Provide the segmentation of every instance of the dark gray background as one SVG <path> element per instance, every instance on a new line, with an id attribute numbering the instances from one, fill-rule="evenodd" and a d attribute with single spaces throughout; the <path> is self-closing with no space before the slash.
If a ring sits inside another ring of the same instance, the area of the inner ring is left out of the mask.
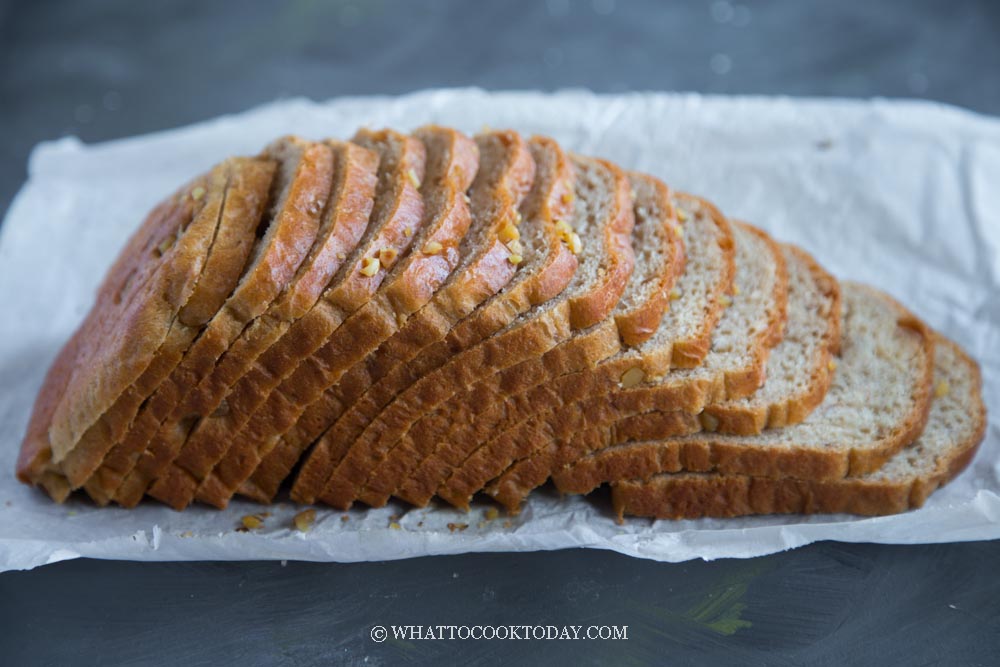
<path id="1" fill-rule="evenodd" d="M 164 564 L 76 561 L 0 576 L 0 663 L 12 665 L 203 664 L 281 665 L 402 662 L 490 664 L 517 658 L 531 663 L 798 664 L 996 664 L 1000 659 L 1000 542 L 916 547 L 822 544 L 756 560 L 668 565 L 592 551 L 446 557 L 373 564 L 243 563 Z M 0 2 L 0 209 L 5 210 L 23 179 L 30 146 L 69 133 L 94 142 L 182 125 L 293 94 L 321 99 L 344 94 L 399 93 L 432 86 L 477 85 L 494 89 L 581 86 L 604 92 L 644 89 L 764 94 L 927 97 L 994 114 L 1000 113 L 1000 3 L 992 1 L 877 2 L 873 0 L 661 3 L 600 0 L 533 2 L 216 2 Z M 371 626 L 396 624 L 628 624 L 625 642 L 371 642 Z"/>

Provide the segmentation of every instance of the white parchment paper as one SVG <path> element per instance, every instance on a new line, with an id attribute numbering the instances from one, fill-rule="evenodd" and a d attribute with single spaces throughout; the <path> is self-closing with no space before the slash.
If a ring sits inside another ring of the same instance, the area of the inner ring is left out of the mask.
<path id="1" fill-rule="evenodd" d="M 0 570 L 23 569 L 76 557 L 141 560 L 292 559 L 327 561 L 379 560 L 474 551 L 516 551 L 592 547 L 665 561 L 757 556 L 817 541 L 919 543 L 1000 538 L 1000 430 L 991 422 L 985 444 L 969 469 L 919 510 L 893 517 L 800 516 L 669 522 L 631 520 L 616 526 L 606 501 L 535 494 L 520 517 L 491 519 L 484 504 L 467 515 L 441 506 L 411 511 L 401 506 L 345 513 L 319 508 L 315 528 L 304 535 L 290 526 L 297 509 L 289 502 L 274 505 L 259 532 L 236 532 L 240 517 L 262 508 L 239 501 L 223 512 L 196 506 L 180 514 L 151 503 L 132 511 L 98 509 L 79 499 L 60 506 L 13 478 L 16 454 L 37 389 L 52 358 L 84 315 L 99 280 L 126 238 L 155 203 L 189 177 L 230 154 L 251 154 L 277 135 L 292 132 L 313 138 L 350 136 L 359 125 L 410 128 L 434 121 L 474 132 L 486 125 L 554 136 L 572 150 L 602 156 L 661 177 L 676 188 L 708 196 L 728 214 L 754 222 L 782 239 L 802 245 L 838 276 L 867 281 L 890 291 L 934 326 L 963 344 L 983 365 L 987 406 L 1000 415 L 1000 122 L 949 107 L 920 102 L 765 99 L 653 94 L 598 97 L 585 92 L 492 94 L 476 90 L 442 90 L 395 98 L 352 98 L 320 104 L 296 99 L 181 129 L 91 147 L 71 138 L 40 145 L 31 156 L 29 180 L 12 204 L 0 235 Z"/>

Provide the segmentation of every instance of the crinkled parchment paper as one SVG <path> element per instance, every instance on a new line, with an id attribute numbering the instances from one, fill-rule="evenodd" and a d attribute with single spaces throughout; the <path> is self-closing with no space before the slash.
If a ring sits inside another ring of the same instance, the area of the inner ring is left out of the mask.
<path id="1" fill-rule="evenodd" d="M 125 239 L 154 203 L 192 175 L 230 154 L 253 153 L 276 135 L 293 132 L 312 138 L 349 136 L 359 126 L 410 128 L 433 121 L 476 132 L 484 125 L 552 135 L 570 149 L 613 159 L 626 167 L 651 172 L 677 188 L 709 196 L 727 213 L 757 223 L 780 239 L 801 244 L 838 276 L 867 281 L 887 289 L 936 327 L 965 346 L 983 364 L 987 405 L 1000 412 L 1000 121 L 935 104 L 912 102 L 730 98 L 653 94 L 599 97 L 584 92 L 491 94 L 476 90 L 445 90 L 394 98 L 343 99 L 320 104 L 294 99 L 182 129 L 93 146 L 69 138 L 39 146 L 31 156 L 29 180 L 15 200 L 0 231 L 0 481 L 0 570 L 26 568 L 77 557 L 144 560 L 244 559 L 377 560 L 478 551 L 509 551 L 593 547 L 664 561 L 756 556 L 821 540 L 916 543 L 1000 538 L 1000 432 L 994 422 L 975 462 L 953 484 L 934 495 L 923 509 L 893 517 L 799 516 L 669 522 L 634 520 L 616 526 L 606 501 L 535 494 L 520 517 L 491 519 L 484 504 L 466 515 L 444 507 L 410 510 L 400 506 L 345 513 L 320 508 L 312 531 L 301 534 L 290 525 L 297 508 L 287 502 L 274 505 L 259 532 L 236 532 L 241 516 L 262 508 L 239 501 L 223 512 L 196 506 L 180 514 L 152 503 L 131 511 L 95 508 L 79 499 L 60 506 L 13 479 L 14 460 L 34 398 L 51 359 L 83 316 L 97 283 Z"/>

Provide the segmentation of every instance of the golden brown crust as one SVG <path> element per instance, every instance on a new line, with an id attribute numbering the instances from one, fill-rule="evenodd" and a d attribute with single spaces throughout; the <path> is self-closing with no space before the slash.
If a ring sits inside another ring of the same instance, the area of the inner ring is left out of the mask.
<path id="1" fill-rule="evenodd" d="M 167 446 L 175 457 L 167 468 L 157 474 L 157 480 L 149 489 L 149 495 L 168 504 L 179 503 L 174 497 L 178 484 L 177 479 L 185 476 L 184 470 L 206 455 L 196 447 L 186 448 L 184 443 L 190 429 L 182 426 L 212 415 L 222 405 L 227 393 L 251 367 L 258 356 L 279 340 L 293 324 L 314 307 L 334 275 L 363 236 L 372 210 L 378 163 L 377 154 L 351 142 L 326 142 L 334 157 L 331 194 L 327 201 L 319 234 L 308 256 L 286 290 L 271 304 L 266 313 L 252 322 L 195 390 L 191 391 L 161 426 L 151 445 Z"/>
<path id="2" fill-rule="evenodd" d="M 469 230 L 471 219 L 464 195 L 474 179 L 478 166 L 478 151 L 473 141 L 457 131 L 444 128 L 426 128 L 415 133 L 413 138 L 431 147 L 428 170 L 423 181 L 430 185 L 420 189 L 424 201 L 424 221 L 419 239 L 420 249 L 410 253 L 397 263 L 381 291 L 346 321 L 324 346 L 313 355 L 313 359 L 319 359 L 330 374 L 307 395 L 297 386 L 296 408 L 274 422 L 273 433 L 278 434 L 290 428 L 296 430 L 313 429 L 302 441 L 311 442 L 334 419 L 335 407 L 322 400 L 335 368 L 347 369 L 350 365 L 363 363 L 365 357 L 376 350 L 381 341 L 389 339 L 409 317 L 431 299 L 450 274 L 457 262 L 456 248 Z M 224 504 L 248 478 L 280 441 L 278 437 L 240 440 L 216 466 L 199 491 L 198 499 L 217 506 Z M 318 425 L 302 422 L 301 416 L 308 405 L 318 405 L 324 413 L 324 420 Z M 422 251 L 430 244 L 439 244 L 443 251 L 435 253 Z M 347 345 L 335 342 L 338 337 Z"/>
<path id="3" fill-rule="evenodd" d="M 53 412 L 48 434 L 55 461 L 61 461 L 150 364 L 182 308 L 194 292 L 218 224 L 230 177 L 229 162 L 214 168 L 201 187 L 190 192 L 199 192 L 196 214 L 185 200 L 194 200 L 190 193 L 176 194 L 181 210 L 175 209 L 170 231 L 159 235 L 158 245 L 144 244 L 141 253 L 122 259 L 122 266 L 130 265 L 132 270 L 121 276 L 120 288 L 96 301 L 83 326 L 88 332 L 79 339 L 74 360 L 75 371 L 71 373 Z M 129 242 L 126 252 L 138 250 Z"/>
<path id="4" fill-rule="evenodd" d="M 628 240 L 634 221 L 627 181 L 622 171 L 597 162 L 597 167 L 612 186 L 606 224 L 602 228 L 602 254 L 623 256 L 606 262 L 605 270 L 585 293 L 555 302 L 522 324 L 465 349 L 434 373 L 424 377 L 397 398 L 366 431 L 334 471 L 320 496 L 326 503 L 339 507 L 350 505 L 370 479 L 379 485 L 383 495 L 399 487 L 408 476 L 406 470 L 431 453 L 405 446 L 395 447 L 422 416 L 480 380 L 484 373 L 492 373 L 545 353 L 570 336 L 575 319 L 574 312 L 585 321 L 600 308 L 606 308 L 599 321 L 608 315 L 625 288 L 619 274 L 627 264 L 630 271 L 635 258 Z M 595 292 L 604 292 L 616 295 L 613 300 L 605 296 L 594 298 L 586 296 Z"/>
<path id="5" fill-rule="evenodd" d="M 222 305 L 190 346 L 179 347 L 167 376 L 147 397 L 125 435 L 109 452 L 95 481 L 88 484 L 88 491 L 103 503 L 112 498 L 124 506 L 135 506 L 148 486 L 173 457 L 173 449 L 160 440 L 147 447 L 162 423 L 191 387 L 195 387 L 211 370 L 248 323 L 265 310 L 294 276 L 313 244 L 319 225 L 319 216 L 329 193 L 333 156 L 327 147 L 288 136 L 272 144 L 263 154 L 282 163 L 283 169 L 292 171 L 291 183 L 282 210 L 269 221 L 262 239 L 243 251 Z M 232 228 L 232 235 L 253 239 L 269 198 L 260 195 L 228 199 L 222 226 Z"/>
<path id="6" fill-rule="evenodd" d="M 164 380 L 204 327 L 194 314 L 212 308 L 230 292 L 238 279 L 246 253 L 245 236 L 262 214 L 273 174 L 272 162 L 242 159 L 223 163 L 229 166 L 228 187 L 210 214 L 214 221 L 211 241 L 202 253 L 203 278 L 210 265 L 216 274 L 203 281 L 199 279 L 187 302 L 178 312 L 145 369 L 122 391 L 111 405 L 82 435 L 74 447 L 59 463 L 59 471 L 66 476 L 71 489 L 80 487 L 115 449 L 114 445 L 126 436 L 146 400 Z M 98 488 L 94 499 L 105 500 L 104 489 Z M 132 359 L 136 358 L 134 348 L 128 348 Z M 211 200 L 201 213 L 210 212 Z M 203 196 L 210 199 L 215 198 L 210 191 Z M 216 250 L 224 262 L 214 258 Z M 122 326 L 130 326 L 129 320 L 125 319 Z"/>
<path id="7" fill-rule="evenodd" d="M 255 367 L 235 386 L 226 399 L 230 411 L 217 420 L 202 420 L 186 447 L 197 446 L 200 454 L 185 463 L 184 474 L 172 480 L 170 505 L 176 508 L 190 503 L 204 486 L 206 503 L 214 492 L 216 505 L 223 506 L 229 497 L 223 498 L 225 481 L 212 476 L 212 470 L 220 465 L 242 466 L 242 459 L 254 450 L 272 426 L 294 418 L 298 409 L 295 391 L 310 392 L 325 380 L 325 375 L 339 372 L 341 360 L 328 358 L 331 351 L 347 337 L 353 336 L 358 347 L 368 340 L 353 329 L 361 319 L 373 320 L 372 337 L 389 324 L 385 314 L 366 309 L 390 273 L 387 266 L 372 263 L 373 256 L 388 249 L 403 257 L 421 228 L 423 213 L 422 200 L 417 189 L 424 175 L 424 151 L 422 143 L 389 130 L 376 131 L 362 130 L 351 141 L 380 154 L 378 190 L 366 240 L 342 266 L 319 304 L 296 322 L 283 337 L 255 362 Z M 225 427 L 223 447 L 212 441 L 212 432 Z M 347 354 L 358 354 L 358 350 L 350 349 Z"/>
<path id="8" fill-rule="evenodd" d="M 49 430 L 55 412 L 73 375 L 82 344 L 94 331 L 100 322 L 110 323 L 113 318 L 101 317 L 100 309 L 129 303 L 133 300 L 130 291 L 143 288 L 154 275 L 158 263 L 145 260 L 147 254 L 157 252 L 163 257 L 160 247 L 190 225 L 196 214 L 206 203 L 207 198 L 203 196 L 196 200 L 186 195 L 196 187 L 205 188 L 208 184 L 208 175 L 198 177 L 153 209 L 146 217 L 139 229 L 131 236 L 99 287 L 94 305 L 87 317 L 56 357 L 46 376 L 40 389 L 18 457 L 17 472 L 19 479 L 28 484 L 39 482 L 49 466 L 52 454 L 49 439 Z M 62 482 L 63 490 L 56 499 L 61 502 L 69 492 L 68 484 Z"/>
<path id="9" fill-rule="evenodd" d="M 324 397 L 348 405 L 332 428 L 314 445 L 298 474 L 292 493 L 297 502 L 313 502 L 329 473 L 373 417 L 401 391 L 451 355 L 455 326 L 482 304 L 490 302 L 514 278 L 516 266 L 508 260 L 512 252 L 501 240 L 501 230 L 517 218 L 518 207 L 524 202 L 530 215 L 538 197 L 530 196 L 524 201 L 528 189 L 535 180 L 536 167 L 531 148 L 516 132 L 491 132 L 476 138 L 483 150 L 499 161 L 495 167 L 480 170 L 471 191 L 480 243 L 479 247 L 464 246 L 468 257 L 433 299 L 363 364 L 358 364 L 339 386 L 359 387 L 358 393 L 328 391 Z M 285 458 L 282 465 L 290 469 L 301 452 L 310 445 L 313 428 L 321 432 L 327 417 L 323 409 L 311 408 L 304 414 L 303 422 L 310 433 L 304 434 L 296 427 L 282 436 L 283 441 L 275 451 Z M 277 486 L 272 479 L 268 487 L 272 495 Z M 536 182 L 536 188 L 553 186 Z"/>

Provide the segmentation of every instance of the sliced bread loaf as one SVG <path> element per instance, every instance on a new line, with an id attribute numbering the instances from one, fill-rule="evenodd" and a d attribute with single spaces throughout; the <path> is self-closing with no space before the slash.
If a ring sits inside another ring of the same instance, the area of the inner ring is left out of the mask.
<path id="1" fill-rule="evenodd" d="M 712 334 L 712 346 L 702 365 L 694 369 L 679 369 L 666 374 L 658 383 L 646 386 L 646 391 L 678 392 L 676 387 L 691 383 L 718 387 L 718 393 L 726 397 L 739 397 L 751 391 L 763 382 L 763 371 L 770 349 L 781 335 L 785 319 L 787 296 L 787 271 L 780 247 L 764 233 L 742 223 L 734 223 L 735 259 L 734 297 L 726 297 L 727 306 Z M 575 403 L 564 403 L 551 413 L 539 415 L 502 435 L 453 474 L 441 495 L 445 500 L 458 499 L 461 506 L 467 505 L 471 495 L 495 478 L 485 491 L 510 509 L 515 509 L 529 492 L 546 481 L 553 470 L 597 448 L 607 446 L 612 427 L 624 412 L 617 407 L 618 395 L 635 389 L 613 384 Z M 624 380 L 642 381 L 623 374 Z"/>
<path id="2" fill-rule="evenodd" d="M 327 475 L 352 440 L 390 399 L 426 372 L 440 365 L 450 356 L 457 325 L 482 304 L 477 318 L 492 323 L 509 318 L 537 301 L 562 290 L 576 268 L 576 258 L 554 231 L 553 222 L 566 211 L 572 192 L 573 170 L 556 143 L 546 138 L 533 137 L 526 146 L 531 158 L 526 160 L 520 136 L 510 133 L 494 133 L 478 138 L 483 148 L 483 165 L 471 191 L 474 221 L 470 241 L 459 247 L 459 267 L 435 297 L 398 332 L 363 362 L 356 365 L 309 407 L 294 427 L 289 429 L 239 492 L 256 499 L 271 499 L 306 447 L 319 438 L 300 476 L 300 490 L 311 476 Z M 513 250 L 520 250 L 521 261 L 514 263 Z M 533 185 L 526 166 L 534 166 Z"/>
<path id="3" fill-rule="evenodd" d="M 823 402 L 802 423 L 752 436 L 701 434 L 663 440 L 618 444 L 581 458 L 552 476 L 562 491 L 585 493 L 606 482 L 648 478 L 662 472 L 689 471 L 826 481 L 872 473 L 917 436 L 925 421 L 930 402 L 934 351 L 934 336 L 919 320 L 888 296 L 869 287 L 845 281 L 842 287 L 844 313 L 841 353 L 831 385 Z"/>
<path id="4" fill-rule="evenodd" d="M 554 272 L 572 275 L 576 261 L 559 261 L 558 257 L 567 257 L 557 239 L 531 231 L 547 228 L 552 206 L 562 206 L 564 181 L 572 181 L 572 172 L 566 168 L 561 151 L 554 142 L 525 141 L 516 132 L 504 131 L 479 134 L 480 168 L 471 190 L 470 203 L 474 219 L 472 232 L 459 247 L 459 266 L 433 300 L 362 364 L 354 365 L 352 376 L 328 389 L 321 403 L 340 404 L 344 412 L 331 429 L 316 442 L 299 471 L 292 493 L 297 502 L 312 503 L 322 484 L 356 438 L 387 403 L 421 376 L 443 363 L 462 342 L 455 337 L 462 324 L 484 312 L 489 321 L 506 316 L 513 317 L 521 303 Z M 290 469 L 295 457 L 308 448 L 315 436 L 312 427 L 305 434 L 296 427 L 285 433 L 273 451 L 285 456 L 284 466 Z M 509 244 L 518 239 L 523 228 L 529 248 L 534 239 L 556 240 L 556 246 L 534 247 L 527 261 L 519 261 Z M 327 419 L 324 404 L 306 411 L 307 424 Z M 272 475 L 268 487 L 272 496 L 279 481 Z M 518 211 L 524 205 L 526 217 Z"/>
<path id="5" fill-rule="evenodd" d="M 156 481 L 148 490 L 149 495 L 169 503 L 171 490 L 177 485 L 176 479 L 199 452 L 194 449 L 181 451 L 185 440 L 199 420 L 210 416 L 217 410 L 226 410 L 225 397 L 234 384 L 251 369 L 258 356 L 278 341 L 296 321 L 305 316 L 316 305 L 327 285 L 365 233 L 373 206 L 378 163 L 378 154 L 351 142 L 327 142 L 334 156 L 331 193 L 322 216 L 319 232 L 310 253 L 279 298 L 275 299 L 265 313 L 250 323 L 209 374 L 184 397 L 147 447 L 159 458 L 173 461 L 155 474 Z M 210 441 L 209 446 L 223 449 L 224 442 Z"/>
<path id="6" fill-rule="evenodd" d="M 255 168 L 240 174 L 234 173 L 220 207 L 214 215 L 218 216 L 210 245 L 206 253 L 202 276 L 192 296 L 174 319 L 167 336 L 161 343 L 143 373 L 124 390 L 95 423 L 88 428 L 60 464 L 72 487 L 80 488 L 103 462 L 106 456 L 114 456 L 150 397 L 176 367 L 192 345 L 207 329 L 215 313 L 237 284 L 252 246 L 246 239 L 258 225 L 266 206 L 274 172 L 270 160 L 266 160 L 267 167 Z M 115 366 L 113 360 L 107 360 L 110 370 Z"/>
<path id="7" fill-rule="evenodd" d="M 430 452 L 400 487 L 390 491 L 411 504 L 425 505 L 453 466 L 462 462 L 472 448 L 487 440 L 517 416 L 510 398 L 566 374 L 596 368 L 603 371 L 628 350 L 626 339 L 640 343 L 657 330 L 684 262 L 684 247 L 669 189 L 661 182 L 649 176 L 630 174 L 635 222 L 631 243 L 636 252 L 636 265 L 629 282 L 611 317 L 600 324 L 579 332 L 540 357 L 527 360 L 479 382 L 469 391 L 452 398 L 448 405 L 421 419 L 403 439 L 404 446 Z M 651 374 L 665 372 L 670 367 L 671 353 L 667 351 L 641 357 L 642 365 Z M 574 348 L 593 349 L 592 339 L 609 339 L 613 344 L 596 359 L 575 352 Z M 369 505 L 383 504 L 388 497 L 384 490 L 371 495 L 368 489 L 358 497 Z M 517 406 L 537 413 L 545 403 Z M 615 335 L 606 335 L 603 328 L 616 327 Z"/>
<path id="8" fill-rule="evenodd" d="M 612 504 L 619 518 L 625 515 L 645 516 L 666 519 L 691 519 L 705 517 L 731 517 L 754 514 L 799 513 L 847 513 L 865 515 L 893 514 L 922 506 L 930 494 L 959 474 L 971 461 L 985 433 L 986 415 L 981 395 L 981 381 L 977 365 L 954 343 L 938 337 L 934 370 L 936 389 L 926 425 L 911 446 L 895 454 L 879 469 L 859 476 L 825 481 L 805 480 L 788 477 L 771 478 L 742 475 L 693 473 L 659 474 L 646 481 L 634 480 L 615 482 L 612 487 Z M 867 419 L 860 415 L 855 425 L 854 440 L 859 442 L 876 434 L 862 432 Z M 746 444 L 754 447 L 753 437 Z"/>
<path id="9" fill-rule="evenodd" d="M 420 417 L 477 381 L 486 372 L 496 372 L 546 352 L 568 337 L 574 329 L 585 329 L 601 321 L 610 314 L 622 294 L 635 262 L 628 237 L 634 224 L 627 178 L 620 169 L 603 161 L 574 157 L 577 190 L 574 233 L 587 240 L 578 256 L 580 265 L 567 289 L 553 299 L 529 311 L 494 336 L 454 356 L 437 371 L 425 376 L 395 399 L 366 430 L 331 475 L 321 496 L 325 502 L 337 507 L 350 505 L 383 459 L 393 460 L 401 453 L 399 470 L 405 476 L 408 466 L 422 458 L 410 451 L 393 452 L 394 446 Z M 403 477 L 386 472 L 380 479 L 390 490 L 399 486 Z"/>
<path id="10" fill-rule="evenodd" d="M 27 483 L 42 483 L 53 498 L 61 502 L 72 489 L 53 457 L 53 440 L 62 440 L 55 457 L 62 459 L 149 367 L 186 303 L 194 296 L 217 228 L 234 167 L 241 168 L 233 159 L 192 181 L 154 208 L 124 247 L 99 288 L 94 305 L 69 342 L 61 350 L 42 384 L 19 456 L 18 476 Z M 273 174 L 274 164 L 260 163 L 269 177 Z M 117 357 L 117 367 L 107 364 L 112 357 Z M 57 412 L 61 415 L 58 428 L 55 423 Z"/>
<path id="11" fill-rule="evenodd" d="M 198 500 L 222 507 L 280 440 L 282 434 L 291 428 L 310 429 L 319 434 L 332 422 L 334 415 L 327 410 L 326 419 L 318 425 L 302 421 L 301 417 L 307 407 L 321 401 L 327 388 L 338 382 L 351 366 L 360 363 L 400 329 L 410 317 L 430 301 L 455 267 L 456 249 L 470 228 L 471 217 L 464 194 L 474 180 L 478 166 L 478 150 L 471 138 L 446 128 L 427 128 L 416 135 L 428 152 L 428 169 L 421 185 L 421 195 L 424 199 L 424 221 L 413 242 L 415 249 L 398 262 L 382 252 L 380 256 L 389 273 L 381 289 L 343 324 L 262 406 L 261 418 L 253 417 L 231 447 L 198 489 Z M 424 247 L 448 248 L 447 252 L 423 252 Z"/>

